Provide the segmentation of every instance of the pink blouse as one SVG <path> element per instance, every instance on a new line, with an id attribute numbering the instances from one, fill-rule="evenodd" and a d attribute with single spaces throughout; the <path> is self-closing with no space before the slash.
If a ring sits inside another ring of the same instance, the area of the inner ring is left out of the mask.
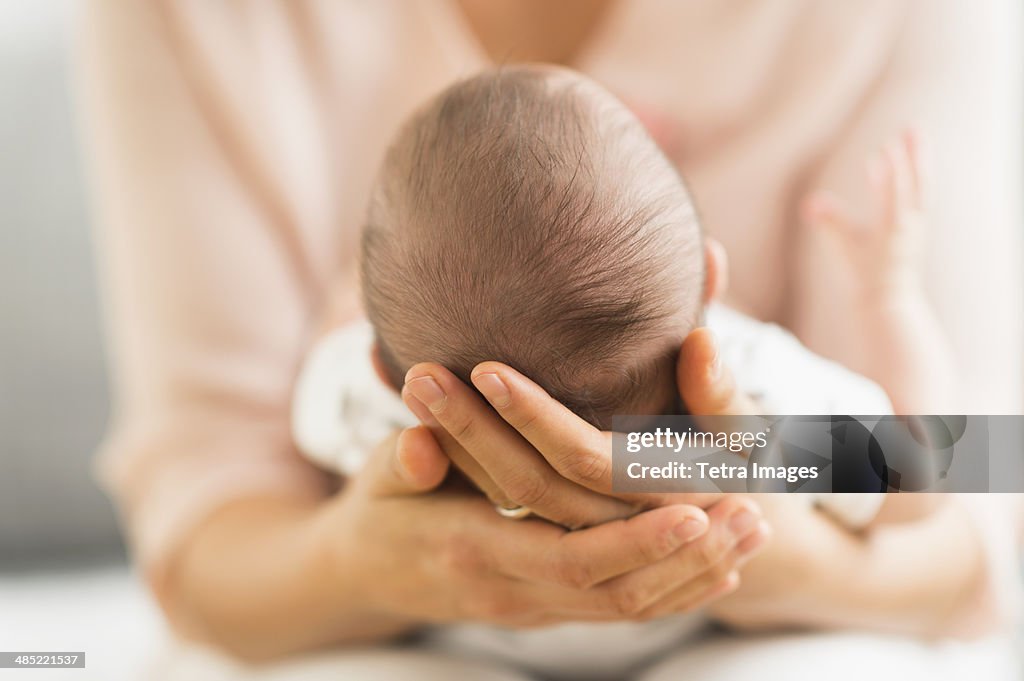
<path id="1" fill-rule="evenodd" d="M 288 403 L 299 363 L 326 301 L 350 317 L 359 313 L 354 258 L 360 225 L 375 166 L 395 128 L 413 107 L 447 84 L 486 65 L 485 55 L 451 0 L 296 0 L 229 4 L 203 0 L 91 1 L 84 6 L 78 61 L 98 213 L 98 236 L 108 307 L 117 404 L 111 433 L 99 461 L 100 475 L 122 508 L 137 558 L 158 571 L 176 544 L 200 519 L 230 500 L 254 493 L 316 497 L 328 494 L 327 480 L 297 455 L 289 439 Z M 856 2 L 709 0 L 626 0 L 615 5 L 573 66 L 595 78 L 636 108 L 684 171 L 709 229 L 731 253 L 730 303 L 762 319 L 781 322 L 814 350 L 842 361 L 852 351 L 832 331 L 850 293 L 850 281 L 818 238 L 795 219 L 796 203 L 810 190 L 824 186 L 857 200 L 867 195 L 862 173 L 867 155 L 911 120 L 920 123 L 931 139 L 935 164 L 927 284 L 965 376 L 964 409 L 973 412 L 1019 412 L 1022 398 L 1020 252 L 1014 197 L 1015 108 L 1001 99 L 1016 60 L 1002 34 L 1009 2 L 962 3 L 955 0 L 864 0 Z"/>

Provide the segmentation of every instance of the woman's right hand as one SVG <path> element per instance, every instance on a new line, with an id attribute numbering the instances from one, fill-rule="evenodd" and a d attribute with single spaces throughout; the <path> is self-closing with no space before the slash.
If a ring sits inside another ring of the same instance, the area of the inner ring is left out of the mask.
<path id="1" fill-rule="evenodd" d="M 514 521 L 500 516 L 484 496 L 475 491 L 444 488 L 435 491 L 447 474 L 448 460 L 426 427 L 410 429 L 382 444 L 365 470 L 353 479 L 337 499 L 324 506 L 316 519 L 313 541 L 319 545 L 339 609 L 363 614 L 369 621 L 389 621 L 406 625 L 467 621 L 483 622 L 512 627 L 531 627 L 570 621 L 641 620 L 691 610 L 734 590 L 738 583 L 737 568 L 765 542 L 758 509 L 751 501 L 738 497 L 726 499 L 706 511 L 691 505 L 670 505 L 574 532 L 539 519 Z"/>

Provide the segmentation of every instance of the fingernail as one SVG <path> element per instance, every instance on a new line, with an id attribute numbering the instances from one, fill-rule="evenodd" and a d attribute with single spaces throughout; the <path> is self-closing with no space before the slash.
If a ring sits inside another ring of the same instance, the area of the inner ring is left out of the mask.
<path id="1" fill-rule="evenodd" d="M 751 532 L 759 522 L 758 516 L 748 509 L 740 509 L 731 516 L 729 522 L 730 531 L 737 537 L 741 537 L 745 536 Z"/>
<path id="2" fill-rule="evenodd" d="M 510 393 L 507 387 L 500 377 L 494 373 L 482 373 L 472 377 L 472 382 L 488 401 L 493 406 L 500 409 L 508 406 L 511 400 Z"/>
<path id="3" fill-rule="evenodd" d="M 447 397 L 445 393 L 437 381 L 433 377 L 427 376 L 411 380 L 405 385 L 413 396 L 422 402 L 432 412 L 437 413 L 444 407 Z"/>
<path id="4" fill-rule="evenodd" d="M 694 518 L 688 518 L 674 527 L 674 534 L 680 541 L 685 542 L 691 541 L 699 537 L 705 533 L 707 529 L 707 522 Z"/>
<path id="5" fill-rule="evenodd" d="M 403 391 L 403 400 L 406 405 L 423 425 L 430 427 L 438 426 L 439 424 L 425 404 L 413 395 L 409 389 Z"/>
<path id="6" fill-rule="evenodd" d="M 718 380 L 721 374 L 722 366 L 721 358 L 717 351 L 709 367 L 708 372 L 710 380 L 714 381 Z"/>

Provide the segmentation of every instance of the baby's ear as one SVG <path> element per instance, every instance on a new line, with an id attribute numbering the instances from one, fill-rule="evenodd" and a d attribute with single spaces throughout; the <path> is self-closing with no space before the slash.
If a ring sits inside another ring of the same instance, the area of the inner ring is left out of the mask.
<path id="1" fill-rule="evenodd" d="M 705 305 L 724 296 L 728 283 L 728 261 L 726 252 L 721 243 L 711 237 L 704 237 L 705 263 L 704 301 Z"/>
<path id="2" fill-rule="evenodd" d="M 401 391 L 401 386 L 395 386 L 392 378 L 389 373 L 383 360 L 380 347 L 378 342 L 375 339 L 371 347 L 370 356 L 371 362 L 378 377 L 382 383 L 396 391 Z"/>

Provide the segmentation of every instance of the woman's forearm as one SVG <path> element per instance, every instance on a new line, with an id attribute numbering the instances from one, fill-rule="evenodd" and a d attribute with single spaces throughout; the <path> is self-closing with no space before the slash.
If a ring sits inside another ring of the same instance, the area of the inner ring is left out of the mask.
<path id="1" fill-rule="evenodd" d="M 250 498 L 231 503 L 209 517 L 187 540 L 171 564 L 167 578 L 157 586 L 157 595 L 175 629 L 187 637 L 220 647 L 241 658 L 256 661 L 336 643 L 373 641 L 390 638 L 406 630 L 409 624 L 368 612 L 360 603 L 357 588 L 336 572 L 337 565 L 325 565 L 318 543 L 324 541 L 317 527 L 317 506 L 309 502 L 270 498 Z"/>
<path id="2" fill-rule="evenodd" d="M 863 537 L 849 532 L 823 514 L 807 509 L 787 498 L 772 500 L 761 497 L 758 501 L 776 528 L 774 545 L 745 569 L 741 591 L 716 605 L 712 612 L 727 624 L 744 629 L 759 629 L 783 626 L 832 627 L 848 626 L 918 635 L 938 635 L 952 629 L 953 620 L 967 611 L 986 574 L 982 548 L 965 510 L 954 504 L 945 504 L 931 516 L 918 522 L 882 527 Z"/>
<path id="3" fill-rule="evenodd" d="M 811 593 L 826 603 L 833 601 L 830 607 L 821 609 L 826 624 L 851 625 L 929 636 L 941 635 L 953 629 L 954 620 L 969 608 L 986 575 L 983 550 L 968 517 L 959 506 L 946 503 L 926 518 L 914 523 L 881 526 L 862 539 L 854 537 L 842 554 L 821 553 L 820 571 L 827 577 Z"/>

